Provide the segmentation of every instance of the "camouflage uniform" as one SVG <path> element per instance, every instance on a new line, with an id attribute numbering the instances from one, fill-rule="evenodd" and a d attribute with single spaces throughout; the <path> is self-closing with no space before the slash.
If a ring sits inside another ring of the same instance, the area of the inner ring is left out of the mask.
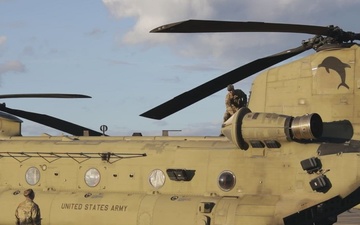
<path id="1" fill-rule="evenodd" d="M 229 85 L 228 88 L 229 93 L 227 94 L 225 99 L 226 111 L 224 115 L 223 122 L 224 122 L 230 118 L 234 113 L 242 107 L 248 106 L 247 105 L 247 96 L 242 90 L 238 89 L 234 89 L 232 85 Z"/>
<path id="2" fill-rule="evenodd" d="M 31 189 L 24 191 L 24 194 L 26 198 L 26 200 L 20 203 L 15 212 L 16 221 L 16 225 L 41 225 L 41 219 L 39 206 L 33 201 L 34 195 L 33 191 Z M 30 193 L 30 197 L 29 195 L 28 193 Z"/>

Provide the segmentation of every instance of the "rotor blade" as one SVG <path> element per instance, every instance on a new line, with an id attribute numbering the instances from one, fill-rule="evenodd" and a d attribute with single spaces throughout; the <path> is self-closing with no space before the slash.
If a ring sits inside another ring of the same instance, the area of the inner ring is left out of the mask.
<path id="1" fill-rule="evenodd" d="M 85 131 L 89 132 L 89 136 L 102 136 L 103 134 L 85 127 L 80 126 L 57 118 L 43 114 L 41 114 L 25 111 L 14 109 L 9 108 L 4 105 L 6 104 L 0 104 L 0 110 L 19 117 L 30 120 L 37 123 L 54 128 L 55 129 L 71 134 L 77 136 L 83 136 Z"/>
<path id="2" fill-rule="evenodd" d="M 330 31 L 330 27 L 308 25 L 294 24 L 271 23 L 259 22 L 249 22 L 227 21 L 200 20 L 199 20 L 186 20 L 188 21 L 183 21 L 160 26 L 150 31 L 151 32 L 174 33 L 191 33 L 214 32 L 279 32 L 300 33 L 304 33 L 318 35 L 328 35 Z"/>
<path id="3" fill-rule="evenodd" d="M 299 46 L 299 47 L 292 49 L 273 55 L 258 59 L 245 65 L 231 71 L 205 83 L 170 100 L 140 115 L 141 116 L 154 119 L 162 119 L 178 111 L 179 111 L 200 100 L 225 88 L 227 85 L 235 83 L 248 77 L 260 71 L 296 55 L 301 53 L 311 48 L 312 47 Z"/>
<path id="4" fill-rule="evenodd" d="M 0 99 L 9 98 L 91 98 L 90 96 L 79 94 L 69 94 L 51 93 L 36 93 L 32 94 L 12 94 L 0 95 Z"/>

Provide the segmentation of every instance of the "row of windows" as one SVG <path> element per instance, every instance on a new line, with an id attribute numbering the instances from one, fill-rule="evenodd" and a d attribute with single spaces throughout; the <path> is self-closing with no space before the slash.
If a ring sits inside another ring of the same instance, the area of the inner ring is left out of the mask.
<path id="1" fill-rule="evenodd" d="M 236 182 L 236 178 L 234 174 L 230 171 L 226 170 L 226 171 L 221 172 L 218 178 L 218 185 L 220 189 L 224 191 L 228 191 L 232 190 Z M 149 182 L 152 187 L 156 189 L 159 189 L 164 186 L 166 178 L 165 173 L 159 169 L 155 169 L 150 173 L 149 178 Z M 90 168 L 85 172 L 84 176 L 84 180 L 87 186 L 91 187 L 95 187 L 99 184 L 101 179 L 101 175 L 99 171 L 95 168 Z M 25 177 L 27 183 L 32 186 L 37 184 L 40 180 L 40 172 L 38 168 L 34 167 L 30 167 L 26 172 Z"/>

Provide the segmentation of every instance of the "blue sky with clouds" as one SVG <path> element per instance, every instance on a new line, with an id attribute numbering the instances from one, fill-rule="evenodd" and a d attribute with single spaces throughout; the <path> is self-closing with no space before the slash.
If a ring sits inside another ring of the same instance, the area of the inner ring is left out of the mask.
<path id="1" fill-rule="evenodd" d="M 8 107 L 51 115 L 96 130 L 104 123 L 109 127 L 108 135 L 129 135 L 133 132 L 141 132 L 145 135 L 161 135 L 161 129 L 182 130 L 178 135 L 218 135 L 224 111 L 224 99 L 226 91 L 221 91 L 187 108 L 160 121 L 139 117 L 140 114 L 184 92 L 250 61 L 300 45 L 301 41 L 312 36 L 299 34 L 257 33 L 248 34 L 240 33 L 212 34 L 163 34 L 149 33 L 150 30 L 160 25 L 190 19 L 209 19 L 309 24 L 325 26 L 333 24 L 350 31 L 360 32 L 358 23 L 360 4 L 359 0 L 318 0 L 307 3 L 300 0 L 265 0 L 251 1 L 233 0 L 217 1 L 199 0 L 195 1 L 159 0 L 148 1 L 144 0 L 31 0 L 0 0 L 0 94 L 25 93 L 78 93 L 93 96 L 89 99 L 4 99 Z M 45 132 L 54 135 L 62 133 L 24 120 L 22 134 L 37 135 Z M 249 92 L 253 76 L 234 85 Z"/>

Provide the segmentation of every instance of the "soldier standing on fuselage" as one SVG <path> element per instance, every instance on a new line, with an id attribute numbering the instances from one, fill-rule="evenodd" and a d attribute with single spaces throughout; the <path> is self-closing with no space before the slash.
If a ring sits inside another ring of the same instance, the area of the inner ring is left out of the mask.
<path id="1" fill-rule="evenodd" d="M 247 96 L 242 90 L 238 89 L 234 89 L 234 86 L 231 84 L 227 86 L 228 94 L 227 94 L 225 99 L 226 111 L 224 115 L 223 122 L 224 122 L 227 120 L 236 112 L 242 107 L 248 106 L 247 105 Z"/>

